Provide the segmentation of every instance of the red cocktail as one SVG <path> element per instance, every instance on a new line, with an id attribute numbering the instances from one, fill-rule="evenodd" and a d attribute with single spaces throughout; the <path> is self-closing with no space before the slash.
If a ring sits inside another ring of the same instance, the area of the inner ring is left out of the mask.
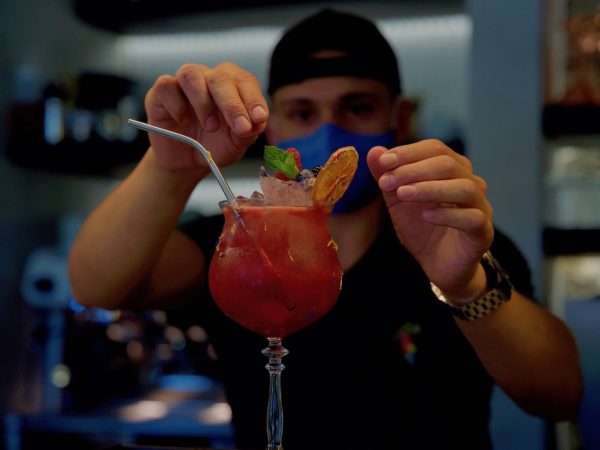
<path id="1" fill-rule="evenodd" d="M 239 207 L 235 212 L 228 201 L 221 204 L 225 219 L 224 228 L 211 265 L 209 277 L 211 292 L 217 304 L 229 317 L 243 326 L 266 337 L 284 337 L 310 324 L 325 314 L 334 304 L 339 293 L 342 275 L 334 242 L 331 240 L 327 226 L 328 213 L 321 208 L 270 205 L 268 201 L 260 199 L 239 200 Z"/>
<path id="2" fill-rule="evenodd" d="M 130 119 L 128 123 L 138 128 L 189 144 L 203 155 L 228 199 L 220 204 L 225 218 L 225 224 L 209 270 L 209 286 L 218 306 L 230 317 L 241 325 L 266 337 L 269 345 L 263 352 L 269 359 L 266 367 L 270 375 L 269 399 L 267 409 L 267 450 L 282 450 L 283 417 L 281 397 L 281 373 L 284 367 L 280 360 L 288 353 L 281 343 L 282 338 L 314 322 L 333 306 L 339 293 L 342 277 L 335 246 L 329 235 L 327 218 L 335 203 L 344 194 L 357 168 L 358 154 L 352 146 L 336 150 L 319 172 L 313 169 L 300 172 L 301 167 L 300 156 L 295 149 L 284 150 L 271 146 L 265 147 L 265 161 L 280 172 L 275 177 L 261 176 L 261 183 L 266 199 L 236 199 L 210 154 L 200 143 L 187 136 Z M 288 201 L 285 203 L 274 202 L 275 198 Z M 287 180 L 280 184 L 278 180 Z"/>

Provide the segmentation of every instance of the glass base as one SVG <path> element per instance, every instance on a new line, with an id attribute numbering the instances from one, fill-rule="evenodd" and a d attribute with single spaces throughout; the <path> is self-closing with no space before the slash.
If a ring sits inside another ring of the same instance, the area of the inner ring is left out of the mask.
<path id="1" fill-rule="evenodd" d="M 269 397 L 267 407 L 267 445 L 266 450 L 283 450 L 282 442 L 283 428 L 283 412 L 281 394 L 281 373 L 285 367 L 281 362 L 282 358 L 288 354 L 288 350 L 283 347 L 281 342 L 281 338 L 268 338 L 269 345 L 261 352 L 270 359 L 265 367 L 268 371 L 270 376 Z"/>

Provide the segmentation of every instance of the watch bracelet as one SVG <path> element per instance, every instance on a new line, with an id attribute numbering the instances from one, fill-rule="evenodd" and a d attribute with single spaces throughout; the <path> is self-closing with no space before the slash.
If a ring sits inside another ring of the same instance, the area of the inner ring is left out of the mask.
<path id="1" fill-rule="evenodd" d="M 488 288 L 484 295 L 475 300 L 463 305 L 456 305 L 447 300 L 439 288 L 434 283 L 430 282 L 431 288 L 434 293 L 439 300 L 448 305 L 455 316 L 463 320 L 470 321 L 476 320 L 487 315 L 511 299 L 512 285 L 506 274 L 489 251 L 484 254 L 481 263 L 487 278 Z M 489 279 L 495 276 L 494 280 Z"/>
<path id="2" fill-rule="evenodd" d="M 460 306 L 454 305 L 449 305 L 453 314 L 462 319 L 468 321 L 474 321 L 487 315 L 509 300 L 499 289 L 492 289 L 486 293 L 483 297 L 481 297 L 476 300 Z"/>

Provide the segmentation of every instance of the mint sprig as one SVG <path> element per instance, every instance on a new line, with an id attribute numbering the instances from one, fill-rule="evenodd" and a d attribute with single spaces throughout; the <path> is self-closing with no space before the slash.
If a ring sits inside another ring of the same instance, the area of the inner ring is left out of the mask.
<path id="1" fill-rule="evenodd" d="M 270 146 L 268 145 L 264 147 L 264 159 L 268 166 L 277 171 L 282 172 L 288 179 L 295 180 L 299 173 L 293 154 L 288 152 L 287 151 L 276 146 Z"/>

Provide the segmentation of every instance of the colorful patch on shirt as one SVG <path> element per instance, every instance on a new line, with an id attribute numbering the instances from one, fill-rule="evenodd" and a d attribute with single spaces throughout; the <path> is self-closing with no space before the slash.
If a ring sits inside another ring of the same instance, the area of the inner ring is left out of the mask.
<path id="1" fill-rule="evenodd" d="M 398 330 L 394 336 L 394 340 L 397 341 L 399 346 L 408 365 L 412 367 L 414 364 L 417 351 L 417 347 L 414 339 L 421 333 L 421 328 L 420 324 L 409 322 L 407 322 Z"/>

